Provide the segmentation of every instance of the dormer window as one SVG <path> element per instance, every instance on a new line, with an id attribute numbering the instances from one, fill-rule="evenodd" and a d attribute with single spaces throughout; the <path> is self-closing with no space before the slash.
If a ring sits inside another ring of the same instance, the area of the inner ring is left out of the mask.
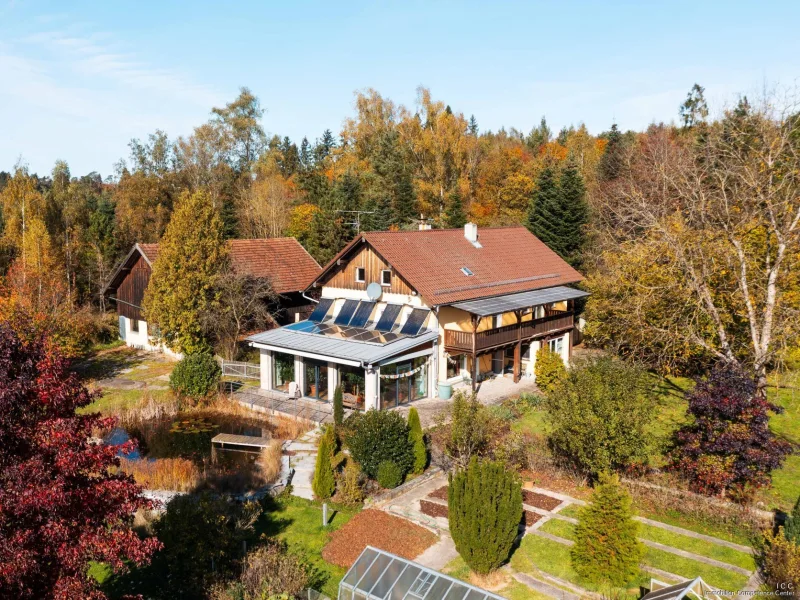
<path id="1" fill-rule="evenodd" d="M 387 269 L 381 271 L 381 285 L 384 286 L 391 286 L 391 270 Z"/>
<path id="2" fill-rule="evenodd" d="M 459 270 L 466 276 L 472 276 L 475 274 L 467 267 L 463 267 Z"/>
<path id="3" fill-rule="evenodd" d="M 355 272 L 355 282 L 360 283 L 364 283 L 366 278 L 366 272 L 365 267 L 356 267 Z"/>

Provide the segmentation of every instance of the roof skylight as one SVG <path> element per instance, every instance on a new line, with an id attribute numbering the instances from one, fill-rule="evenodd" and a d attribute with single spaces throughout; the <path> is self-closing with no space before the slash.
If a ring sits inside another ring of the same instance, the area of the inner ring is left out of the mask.
<path id="1" fill-rule="evenodd" d="M 463 274 L 467 276 L 472 276 L 475 274 L 467 267 L 463 267 L 460 269 Z"/>

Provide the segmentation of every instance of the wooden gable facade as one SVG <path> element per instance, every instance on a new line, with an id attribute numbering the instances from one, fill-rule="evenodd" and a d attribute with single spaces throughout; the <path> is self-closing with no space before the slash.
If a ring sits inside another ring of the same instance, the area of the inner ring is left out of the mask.
<path id="1" fill-rule="evenodd" d="M 144 320 L 142 305 L 145 291 L 149 282 L 152 270 L 150 265 L 142 255 L 139 254 L 134 263 L 123 277 L 116 291 L 116 301 L 118 314 L 131 319 Z"/>
<path id="2" fill-rule="evenodd" d="M 411 295 L 416 293 L 413 287 L 366 241 L 353 248 L 351 252 L 339 257 L 333 267 L 315 282 L 315 285 L 350 290 L 365 291 L 370 283 L 382 283 L 382 271 L 387 270 L 391 272 L 390 285 L 382 286 L 383 292 L 396 294 Z M 357 281 L 356 270 L 363 267 L 365 276 L 363 282 Z"/>

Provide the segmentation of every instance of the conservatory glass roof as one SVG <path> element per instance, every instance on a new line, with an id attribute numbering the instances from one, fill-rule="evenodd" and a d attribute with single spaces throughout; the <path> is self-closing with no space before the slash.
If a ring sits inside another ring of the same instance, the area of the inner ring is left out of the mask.
<path id="1" fill-rule="evenodd" d="M 486 591 L 390 553 L 367 546 L 345 575 L 339 586 L 338 600 L 503 600 L 501 596 Z"/>

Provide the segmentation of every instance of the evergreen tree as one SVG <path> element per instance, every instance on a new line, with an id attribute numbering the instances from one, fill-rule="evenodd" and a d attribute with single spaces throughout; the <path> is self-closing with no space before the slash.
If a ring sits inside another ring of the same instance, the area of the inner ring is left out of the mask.
<path id="1" fill-rule="evenodd" d="M 426 444 L 418 412 L 415 407 L 411 407 L 408 415 L 409 441 L 413 448 L 414 458 L 414 464 L 412 468 L 412 473 L 420 474 L 424 471 L 428 460 Z"/>
<path id="2" fill-rule="evenodd" d="M 680 114 L 684 124 L 684 128 L 688 129 L 705 122 L 705 120 L 708 116 L 708 107 L 704 95 L 705 89 L 696 82 L 687 95 L 686 99 L 680 108 Z"/>
<path id="3" fill-rule="evenodd" d="M 486 574 L 499 567 L 508 557 L 517 534 L 523 511 L 521 488 L 518 478 L 499 463 L 473 458 L 466 469 L 450 475 L 448 492 L 449 524 L 451 534 L 457 550 L 470 568 L 477 573 Z"/>
<path id="4" fill-rule="evenodd" d="M 534 127 L 528 135 L 525 140 L 526 145 L 536 153 L 543 146 L 549 143 L 552 134 L 544 116 L 542 116 L 540 123 L 538 127 Z"/>
<path id="5" fill-rule="evenodd" d="M 212 309 L 218 302 L 216 284 L 220 274 L 230 261 L 224 239 L 222 222 L 209 197 L 204 191 L 198 191 L 191 194 L 187 192 L 182 196 L 160 243 L 158 257 L 154 263 L 151 278 L 145 293 L 144 304 L 145 313 L 148 321 L 158 326 L 161 335 L 169 347 L 176 351 L 188 354 L 210 350 L 210 343 L 205 335 L 202 323 L 203 313 Z"/>
<path id="6" fill-rule="evenodd" d="M 800 496 L 794 506 L 792 512 L 788 517 L 784 525 L 784 535 L 786 539 L 800 546 Z"/>
<path id="7" fill-rule="evenodd" d="M 606 583 L 618 587 L 622 586 L 632 581 L 639 574 L 639 564 L 643 556 L 644 548 L 637 538 L 639 525 L 633 519 L 632 501 L 630 497 L 620 485 L 618 476 L 601 475 L 599 482 L 592 495 L 591 504 L 581 509 L 575 531 L 575 543 L 570 552 L 572 565 L 574 569 L 579 575 L 596 584 Z"/>
<path id="8" fill-rule="evenodd" d="M 536 186 L 530 200 L 527 217 L 526 227 L 551 249 L 559 253 L 562 235 L 563 225 L 559 219 L 562 199 L 558 183 L 552 167 L 545 167 L 537 178 Z"/>
<path id="9" fill-rule="evenodd" d="M 344 418 L 343 395 L 341 386 L 337 386 L 334 393 L 333 406 L 333 414 L 334 424 L 338 427 L 342 425 Z"/>
<path id="10" fill-rule="evenodd" d="M 301 144 L 299 155 L 299 160 L 301 169 L 305 170 L 312 168 L 312 158 L 310 146 L 309 142 L 307 137 L 303 137 Z"/>
<path id="11" fill-rule="evenodd" d="M 583 254 L 586 243 L 587 227 L 589 220 L 589 207 L 586 198 L 586 189 L 581 175 L 575 163 L 570 163 L 562 172 L 560 180 L 560 195 L 561 199 L 560 212 L 562 237 L 559 254 L 572 266 L 579 270 L 583 263 Z"/>
<path id="12" fill-rule="evenodd" d="M 479 127 L 476 119 L 474 115 L 471 115 L 468 124 L 468 133 L 473 136 L 477 137 L 479 133 Z"/>
<path id="13" fill-rule="evenodd" d="M 462 228 L 468 222 L 463 207 L 463 203 L 458 188 L 455 188 L 449 196 L 449 200 L 444 215 L 443 223 L 446 228 Z"/>
<path id="14" fill-rule="evenodd" d="M 331 441 L 330 436 L 324 433 L 320 438 L 317 453 L 314 477 L 312 481 L 312 487 L 315 497 L 320 500 L 328 500 L 333 494 L 335 490 L 335 477 L 332 465 L 331 458 L 335 451 L 331 446 Z"/>
<path id="15" fill-rule="evenodd" d="M 623 135 L 619 130 L 615 122 L 607 135 L 607 144 L 598 166 L 599 176 L 602 181 L 609 181 L 617 178 L 620 174 L 623 162 L 625 146 Z"/>

